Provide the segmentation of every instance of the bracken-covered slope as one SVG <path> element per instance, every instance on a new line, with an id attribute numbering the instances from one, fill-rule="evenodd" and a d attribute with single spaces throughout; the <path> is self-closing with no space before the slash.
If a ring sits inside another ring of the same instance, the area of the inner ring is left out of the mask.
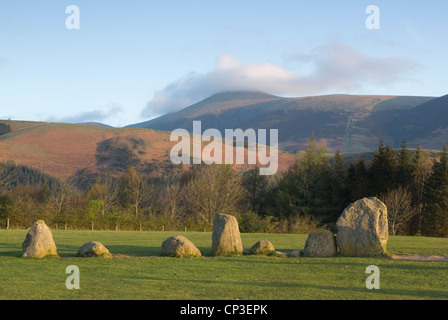
<path id="1" fill-rule="evenodd" d="M 173 167 L 170 157 L 171 148 L 179 142 L 170 140 L 170 132 L 146 129 L 134 129 L 116 128 L 83 124 L 74 124 L 18 121 L 3 121 L 11 126 L 11 132 L 0 135 L 0 161 L 13 161 L 17 164 L 30 167 L 59 178 L 65 179 L 70 177 L 82 170 L 92 173 L 103 171 L 119 174 L 131 165 L 143 168 L 154 167 Z M 279 170 L 285 170 L 296 161 L 297 157 L 284 152 L 279 152 Z M 203 142 L 204 147 L 209 142 Z M 244 166 L 235 166 L 239 169 Z M 184 165 L 185 170 L 189 165 Z"/>

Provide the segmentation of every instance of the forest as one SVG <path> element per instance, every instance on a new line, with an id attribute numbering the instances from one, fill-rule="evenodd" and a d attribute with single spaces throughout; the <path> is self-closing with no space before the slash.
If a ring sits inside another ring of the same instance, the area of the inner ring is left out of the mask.
<path id="1" fill-rule="evenodd" d="M 84 175 L 82 169 L 77 176 L 64 181 L 12 162 L 0 163 L 0 228 L 28 228 L 35 219 L 44 219 L 52 228 L 69 229 L 116 230 L 171 230 L 212 231 L 214 216 L 218 213 L 234 214 L 238 219 L 241 232 L 304 233 L 324 229 L 334 230 L 336 220 L 349 204 L 364 197 L 377 197 L 387 205 L 390 234 L 448 237 L 448 152 L 446 147 L 441 151 L 428 151 L 421 148 L 408 149 L 405 142 L 396 150 L 379 141 L 377 150 L 371 156 L 358 156 L 352 159 L 345 159 L 342 153 L 329 154 L 313 137 L 298 162 L 285 171 L 272 176 L 259 175 L 259 168 L 238 170 L 229 165 L 192 165 L 188 171 L 172 165 L 166 170 L 154 170 L 159 166 L 147 166 L 145 171 L 139 167 L 129 166 L 119 175 L 106 172 Z"/>

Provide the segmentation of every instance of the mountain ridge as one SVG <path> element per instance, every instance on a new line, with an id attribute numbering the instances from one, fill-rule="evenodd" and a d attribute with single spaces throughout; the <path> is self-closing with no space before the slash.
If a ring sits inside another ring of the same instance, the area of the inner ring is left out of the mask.
<path id="1" fill-rule="evenodd" d="M 331 152 L 339 151 L 344 152 L 362 152 L 374 150 L 380 138 L 385 140 L 394 146 L 398 146 L 406 136 L 398 137 L 402 133 L 392 129 L 390 124 L 386 125 L 378 123 L 379 115 L 398 113 L 405 118 L 412 115 L 411 109 L 437 98 L 438 97 L 382 95 L 362 95 L 332 94 L 317 96 L 295 97 L 278 97 L 261 92 L 245 91 L 228 91 L 218 93 L 178 111 L 138 124 L 139 127 L 170 131 L 181 128 L 191 132 L 193 120 L 201 120 L 203 129 L 212 128 L 220 130 L 240 128 L 244 130 L 249 128 L 258 129 L 279 129 L 279 148 L 292 153 L 305 149 L 310 137 L 313 133 Z"/>

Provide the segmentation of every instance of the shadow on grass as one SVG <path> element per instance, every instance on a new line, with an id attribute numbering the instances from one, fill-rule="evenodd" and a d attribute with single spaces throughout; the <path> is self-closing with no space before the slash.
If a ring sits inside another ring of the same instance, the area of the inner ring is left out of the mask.
<path id="1" fill-rule="evenodd" d="M 112 255 L 113 256 L 142 257 L 161 256 L 161 247 L 140 246 L 124 245 L 105 245 Z M 8 243 L 0 243 L 0 256 L 17 257 L 22 257 L 22 249 L 21 245 L 14 244 Z M 59 257 L 75 257 L 78 251 L 81 246 L 71 245 L 57 244 L 57 251 Z M 211 249 L 204 247 L 197 248 L 200 250 L 203 256 L 207 256 L 211 255 Z"/>
<path id="2" fill-rule="evenodd" d="M 106 245 L 106 246 L 112 255 L 136 257 L 144 257 L 157 256 L 161 256 L 161 247 L 140 246 L 124 245 Z M 211 248 L 205 247 L 198 247 L 202 255 L 206 257 L 211 255 Z"/>
<path id="3" fill-rule="evenodd" d="M 120 256 L 141 257 L 156 256 L 160 256 L 161 252 L 161 248 L 159 247 L 131 246 L 133 245 L 106 245 L 107 248 L 112 255 L 113 256 Z"/>
<path id="4" fill-rule="evenodd" d="M 107 247 L 112 255 L 136 257 L 159 256 L 161 252 L 160 248 L 154 247 L 133 246 L 123 245 L 111 245 Z M 4 243 L 0 243 L 0 256 L 15 257 L 22 257 L 22 249 L 21 245 Z M 75 257 L 80 247 L 75 245 L 62 245 L 57 245 L 57 250 L 58 256 L 62 258 L 71 257 Z"/>
<path id="5" fill-rule="evenodd" d="M 1 252 L 0 250 L 0 256 L 17 257 L 22 257 L 22 249 L 21 245 L 6 243 L 0 243 Z"/>
<path id="6" fill-rule="evenodd" d="M 287 288 L 306 290 L 306 289 L 313 290 L 338 292 L 341 295 L 336 295 L 334 299 L 342 300 L 347 299 L 365 300 L 386 299 L 401 299 L 409 297 L 417 299 L 446 299 L 447 292 L 439 290 L 424 291 L 416 289 L 387 288 L 383 288 L 376 290 L 369 290 L 362 286 L 356 287 L 328 285 L 306 284 L 300 283 L 268 282 L 220 280 L 206 279 L 202 280 L 196 279 L 191 279 L 167 278 L 147 276 L 134 276 L 133 279 L 152 280 L 150 281 L 177 282 L 191 284 L 194 286 L 201 285 L 207 286 L 214 285 L 236 286 L 255 287 L 259 287 L 266 288 L 267 290 Z M 300 297 L 291 297 L 292 300 L 300 299 Z M 313 300 L 308 298 L 306 300 Z"/>

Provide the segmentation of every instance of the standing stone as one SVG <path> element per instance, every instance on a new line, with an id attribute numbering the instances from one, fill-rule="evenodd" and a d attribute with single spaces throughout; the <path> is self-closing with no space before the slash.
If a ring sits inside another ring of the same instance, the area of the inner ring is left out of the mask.
<path id="1" fill-rule="evenodd" d="M 337 253 L 335 238 L 332 232 L 328 230 L 322 231 L 309 233 L 308 237 L 305 243 L 304 256 L 311 257 L 326 257 L 335 256 Z"/>
<path id="2" fill-rule="evenodd" d="M 182 235 L 171 237 L 167 239 L 162 243 L 161 254 L 164 256 L 170 256 L 183 258 L 186 257 L 198 257 L 202 256 L 200 251 L 192 242 Z"/>
<path id="3" fill-rule="evenodd" d="M 238 254 L 242 254 L 243 248 L 238 224 L 237 220 L 234 216 L 225 214 L 217 214 L 214 221 L 214 227 L 212 235 L 212 252 L 215 256 L 223 253 Z"/>
<path id="4" fill-rule="evenodd" d="M 388 237 L 388 229 L 387 208 L 379 199 L 372 197 L 370 198 L 364 198 L 349 205 L 343 212 L 337 221 L 337 231 L 336 240 L 340 254 L 347 256 L 375 256 L 385 254 Z"/>
<path id="5" fill-rule="evenodd" d="M 23 257 L 32 258 L 41 258 L 47 256 L 57 256 L 57 249 L 55 244 L 53 238 L 52 234 L 50 230 L 43 220 L 36 220 L 30 228 L 22 245 Z"/>
<path id="6" fill-rule="evenodd" d="M 76 255 L 76 256 L 81 257 L 111 257 L 111 255 L 109 251 L 102 243 L 94 241 L 90 241 L 81 246 L 78 251 Z"/>
<path id="7" fill-rule="evenodd" d="M 266 240 L 261 240 L 257 242 L 251 247 L 251 248 L 249 252 L 252 254 L 269 254 L 275 251 L 275 248 L 271 242 Z"/>

